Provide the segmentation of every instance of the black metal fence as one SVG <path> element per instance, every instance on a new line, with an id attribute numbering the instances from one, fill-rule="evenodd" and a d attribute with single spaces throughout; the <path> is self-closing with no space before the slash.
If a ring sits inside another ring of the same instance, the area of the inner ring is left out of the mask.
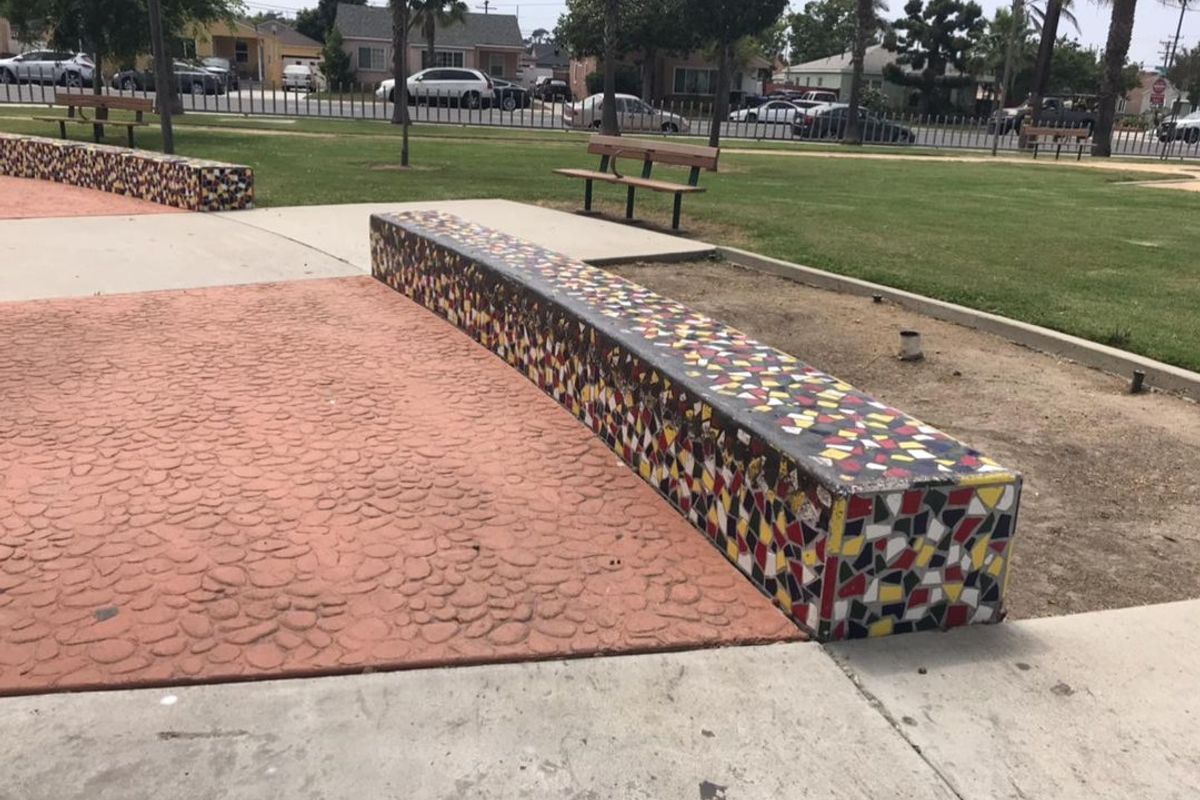
<path id="1" fill-rule="evenodd" d="M 319 87 L 315 76 L 298 86 L 245 82 L 229 87 L 222 77 L 178 74 L 180 104 L 186 112 L 250 116 L 372 120 L 392 120 L 395 108 L 390 85 Z M 1074 155 L 1079 147 L 1090 149 L 1090 139 L 1091 121 L 1041 120 L 1037 128 L 1055 128 L 1055 135 L 1028 136 L 1021 121 L 1013 116 L 925 115 L 894 113 L 866 113 L 859 126 L 863 143 L 874 145 L 1010 153 L 1037 146 L 1044 152 L 1047 146 Z M 498 88 L 492 91 L 429 89 L 418 86 L 410 99 L 409 116 L 414 123 L 552 130 L 587 130 L 600 128 L 601 105 L 593 100 L 574 102 L 562 97 L 540 98 L 521 88 Z M 834 107 L 804 109 L 769 103 L 733 109 L 721 125 L 721 139 L 791 142 L 841 141 L 846 133 L 845 111 Z M 624 95 L 617 100 L 619 125 L 624 133 L 708 137 L 711 126 L 711 103 L 682 101 L 650 104 Z M 1113 136 L 1113 155 L 1187 159 L 1200 158 L 1200 126 L 1118 126 Z M 0 104 L 53 105 L 60 94 L 92 91 L 69 76 L 51 73 L 17 77 L 0 72 Z M 115 75 L 103 92 L 110 95 L 154 98 L 150 76 L 132 72 Z"/>

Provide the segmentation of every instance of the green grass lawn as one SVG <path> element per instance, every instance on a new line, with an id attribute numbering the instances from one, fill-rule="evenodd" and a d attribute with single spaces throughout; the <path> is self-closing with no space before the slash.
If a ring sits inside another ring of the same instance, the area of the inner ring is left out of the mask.
<path id="1" fill-rule="evenodd" d="M 1200 367 L 1200 194 L 1123 184 L 1155 176 L 1083 169 L 950 162 L 946 160 L 893 161 L 786 157 L 763 154 L 726 154 L 722 173 L 701 179 L 709 193 L 684 199 L 685 225 L 702 238 L 940 298 L 1107 343 L 1192 369 Z M 261 206 L 491 197 L 572 207 L 581 203 L 582 185 L 550 174 L 556 166 L 595 166 L 578 134 L 418 125 L 412 138 L 413 171 L 397 172 L 398 139 L 392 127 L 372 122 L 305 121 L 291 124 L 189 114 L 176 131 L 179 153 L 249 164 L 256 169 L 257 201 Z M 7 109 L 0 113 L 0 129 L 53 136 L 52 125 L 27 121 L 31 109 Z M 639 195 L 639 217 L 668 225 L 670 197 Z M 596 194 L 616 213 L 624 192 L 599 186 Z M 155 129 L 141 129 L 138 143 L 152 149 L 159 144 Z M 269 135 L 278 130 L 309 135 Z"/>

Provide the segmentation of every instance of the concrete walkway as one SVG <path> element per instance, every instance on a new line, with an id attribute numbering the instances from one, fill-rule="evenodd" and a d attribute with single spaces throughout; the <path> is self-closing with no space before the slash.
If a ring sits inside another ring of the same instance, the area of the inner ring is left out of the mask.
<path id="1" fill-rule="evenodd" d="M 802 644 L 227 685 L 0 699 L 0 763 L 5 763 L 5 790 L 21 800 L 150 797 L 274 798 L 508 798 L 512 797 L 750 799 L 802 798 L 959 798 L 963 800 L 1193 798 L 1200 792 L 1200 750 L 1193 730 L 1200 711 L 1200 679 L 1192 658 L 1200 642 L 1194 624 L 1200 601 L 886 639 L 826 649 Z"/>
<path id="2" fill-rule="evenodd" d="M 475 200 L 412 204 L 397 203 L 277 208 L 214 214 L 177 214 L 0 220 L 0 301 L 134 292 L 360 275 L 370 272 L 368 221 L 371 213 L 434 208 L 445 209 L 474 222 L 508 232 L 581 259 L 597 262 L 698 258 L 715 251 L 710 245 L 599 219 L 505 201 Z M 0 185 L 0 203 L 19 203 L 19 197 L 8 198 Z"/>

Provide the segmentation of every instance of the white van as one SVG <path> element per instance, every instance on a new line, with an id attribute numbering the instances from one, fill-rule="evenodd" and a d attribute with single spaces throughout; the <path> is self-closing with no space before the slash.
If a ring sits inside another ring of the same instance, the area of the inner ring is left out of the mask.
<path id="1" fill-rule="evenodd" d="M 290 90 L 308 92 L 317 91 L 319 87 L 318 74 L 310 67 L 298 64 L 286 65 L 283 71 L 282 86 L 284 93 Z"/>

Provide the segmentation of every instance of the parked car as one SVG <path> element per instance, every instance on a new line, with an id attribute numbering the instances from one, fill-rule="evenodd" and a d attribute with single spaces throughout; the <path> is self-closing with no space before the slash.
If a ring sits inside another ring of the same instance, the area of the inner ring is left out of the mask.
<path id="1" fill-rule="evenodd" d="M 781 100 L 790 102 L 803 108 L 810 108 L 838 101 L 838 96 L 836 92 L 825 90 L 810 90 L 800 91 L 790 90 L 773 93 L 766 99 L 773 100 Z"/>
<path id="2" fill-rule="evenodd" d="M 802 138 L 822 138 L 841 139 L 845 137 L 849 110 L 847 104 L 831 103 L 806 110 L 793 124 L 793 135 Z M 867 142 L 908 144 L 916 140 L 912 130 L 907 127 L 871 114 L 861 107 L 858 112 L 859 120 L 859 131 L 862 141 Z"/>
<path id="3" fill-rule="evenodd" d="M 570 103 L 573 99 L 573 95 L 569 86 L 566 82 L 547 78 L 539 78 L 533 89 L 534 97 L 545 102 L 559 102 Z"/>
<path id="4" fill-rule="evenodd" d="M 494 105 L 506 111 L 529 108 L 532 104 L 532 97 L 526 88 L 503 79 L 493 78 L 492 81 L 494 85 L 493 99 Z"/>
<path id="5" fill-rule="evenodd" d="M 1076 95 L 1068 97 L 1049 96 L 1042 99 L 1042 110 L 1038 116 L 1038 124 L 1055 127 L 1095 129 L 1097 117 L 1097 98 L 1093 95 Z M 1011 132 L 1019 133 L 1027 120 L 1031 119 L 1031 107 L 1027 99 L 1020 106 L 995 112 L 989 120 L 988 133 L 995 134 L 998 128 L 1001 135 Z"/>
<path id="6" fill-rule="evenodd" d="M 483 73 L 476 70 L 456 68 L 430 68 L 414 74 L 407 79 L 407 89 L 410 103 L 428 102 L 471 108 L 489 107 L 494 96 L 494 85 L 491 79 Z M 395 102 L 395 84 L 392 78 L 381 82 L 375 93 L 377 98 Z"/>
<path id="7" fill-rule="evenodd" d="M 1200 142 L 1200 109 L 1178 118 L 1172 115 L 1163 120 L 1158 129 L 1158 141 L 1165 143 L 1171 141 L 1182 140 L 1190 144 Z"/>
<path id="8" fill-rule="evenodd" d="M 177 86 L 177 91 L 181 94 L 203 95 L 224 93 L 224 83 L 221 78 L 204 68 L 180 61 L 172 63 Z M 156 74 L 152 63 L 144 70 L 127 70 L 114 74 L 111 80 L 111 87 L 125 91 L 155 91 Z"/>
<path id="9" fill-rule="evenodd" d="M 91 58 L 85 54 L 46 50 L 35 50 L 5 59 L 0 59 L 0 83 L 8 84 L 21 83 L 57 84 L 73 88 L 92 87 L 95 71 L 95 65 Z"/>
<path id="10" fill-rule="evenodd" d="M 312 92 L 320 90 L 320 77 L 314 68 L 298 64 L 292 64 L 284 67 L 281 87 L 284 92 L 290 91 Z"/>
<path id="11" fill-rule="evenodd" d="M 236 69 L 227 58 L 215 57 L 207 57 L 201 60 L 201 65 L 209 71 L 223 78 L 225 86 L 227 91 L 237 91 L 240 87 L 240 80 Z"/>
<path id="12" fill-rule="evenodd" d="M 623 94 L 616 94 L 618 126 L 621 131 L 659 131 L 667 133 L 687 133 L 690 129 L 690 121 L 680 115 L 654 108 L 635 96 Z M 563 114 L 564 120 L 568 126 L 579 128 L 600 128 L 602 124 L 603 102 L 603 94 L 596 94 L 576 103 L 564 105 Z"/>
<path id="13" fill-rule="evenodd" d="M 730 114 L 729 119 L 734 122 L 755 123 L 772 123 L 791 124 L 797 116 L 803 114 L 804 108 L 791 102 L 780 100 L 772 100 L 756 107 L 741 109 Z"/>

